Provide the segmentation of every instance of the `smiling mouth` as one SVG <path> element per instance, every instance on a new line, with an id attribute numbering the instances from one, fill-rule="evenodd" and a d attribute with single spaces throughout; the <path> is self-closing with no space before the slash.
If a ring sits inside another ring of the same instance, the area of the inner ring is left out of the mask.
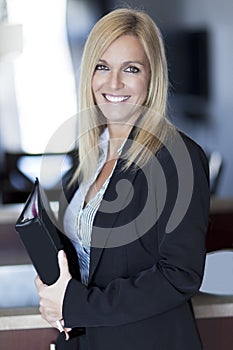
<path id="1" fill-rule="evenodd" d="M 103 96 L 108 102 L 115 103 L 123 102 L 129 99 L 130 97 L 129 95 L 121 96 L 123 95 L 116 96 L 118 95 L 113 95 L 105 94 L 106 93 L 102 94 Z"/>

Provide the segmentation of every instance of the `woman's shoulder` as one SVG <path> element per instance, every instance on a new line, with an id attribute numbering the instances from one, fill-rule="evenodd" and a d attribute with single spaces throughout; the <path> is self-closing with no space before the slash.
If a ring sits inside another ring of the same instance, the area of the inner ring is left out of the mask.
<path id="1" fill-rule="evenodd" d="M 157 158 L 162 164 L 170 163 L 170 161 L 182 163 L 191 160 L 192 164 L 195 165 L 199 163 L 203 164 L 205 168 L 208 168 L 208 159 L 206 154 L 204 150 L 200 144 L 191 137 L 184 132 L 174 127 L 168 134 L 164 141 L 162 146 L 158 152 Z"/>
<path id="2" fill-rule="evenodd" d="M 201 154 L 205 157 L 207 158 L 206 154 L 202 146 L 196 141 L 191 137 L 182 131 L 177 129 L 177 131 L 176 131 L 179 136 L 177 137 L 181 137 L 185 145 L 191 153 L 192 152 L 197 152 Z"/>

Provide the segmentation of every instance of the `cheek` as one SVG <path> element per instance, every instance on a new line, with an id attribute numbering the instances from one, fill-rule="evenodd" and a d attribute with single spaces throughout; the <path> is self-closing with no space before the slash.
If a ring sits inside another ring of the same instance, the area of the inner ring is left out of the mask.
<path id="1" fill-rule="evenodd" d="M 139 98 L 143 100 L 145 100 L 147 96 L 148 92 L 148 86 L 149 86 L 147 81 L 143 80 L 141 82 L 140 80 L 140 84 L 139 82 L 136 88 L 135 86 L 136 90 L 135 90 L 137 93 Z"/>
<path id="2" fill-rule="evenodd" d="M 101 76 L 102 75 L 97 73 L 99 72 L 95 73 L 92 79 L 92 88 L 93 92 L 98 92 L 98 91 L 104 83 L 104 78 L 105 77 Z"/>
<path id="3" fill-rule="evenodd" d="M 92 90 L 93 94 L 95 94 L 96 88 L 96 80 L 94 76 L 92 79 L 92 83 L 91 87 L 92 85 Z"/>
<path id="4" fill-rule="evenodd" d="M 143 91 L 144 89 L 144 95 L 146 101 L 147 98 L 149 93 L 150 85 L 151 79 L 150 81 L 150 76 L 146 76 L 144 80 L 144 87 Z"/>
<path id="5" fill-rule="evenodd" d="M 97 95 L 98 89 L 98 82 L 94 77 L 92 80 L 92 92 L 95 102 L 97 102 L 98 98 L 98 93 Z"/>

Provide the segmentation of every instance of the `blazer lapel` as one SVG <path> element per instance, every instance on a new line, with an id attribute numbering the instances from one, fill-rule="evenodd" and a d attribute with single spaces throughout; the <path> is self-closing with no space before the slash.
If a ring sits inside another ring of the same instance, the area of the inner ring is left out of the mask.
<path id="1" fill-rule="evenodd" d="M 91 246 L 90 268 L 89 277 L 89 284 L 91 280 L 97 267 L 104 249 L 111 247 L 111 243 L 108 244 L 111 232 L 120 213 L 130 202 L 133 196 L 133 185 L 135 178 L 137 174 L 137 170 L 133 169 L 129 169 L 125 171 L 122 171 L 123 160 L 119 159 L 115 169 L 109 183 L 101 203 L 94 220 L 93 226 Z M 123 150 L 125 150 L 125 146 Z"/>

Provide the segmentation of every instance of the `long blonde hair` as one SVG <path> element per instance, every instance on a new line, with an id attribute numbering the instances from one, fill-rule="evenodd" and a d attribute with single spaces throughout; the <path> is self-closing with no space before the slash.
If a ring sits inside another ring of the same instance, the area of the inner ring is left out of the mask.
<path id="1" fill-rule="evenodd" d="M 98 145 L 99 137 L 103 130 L 106 124 L 105 118 L 100 112 L 95 103 L 92 91 L 92 79 L 99 60 L 112 42 L 121 36 L 126 34 L 135 35 L 140 41 L 144 49 L 150 65 L 150 80 L 147 99 L 144 104 L 144 117 L 140 119 L 136 135 L 133 143 L 127 153 L 127 160 L 124 167 L 127 168 L 134 163 L 136 159 L 139 166 L 146 164 L 150 158 L 160 147 L 167 134 L 170 127 L 166 119 L 166 112 L 168 85 L 167 64 L 165 55 L 163 42 L 160 31 L 150 16 L 141 11 L 125 8 L 114 10 L 103 17 L 97 22 L 90 33 L 85 45 L 82 58 L 79 91 L 79 138 L 78 142 L 79 160 L 79 166 L 73 178 L 74 181 L 80 174 L 83 179 L 88 179 L 91 174 L 96 170 L 99 157 L 99 149 Z"/>

